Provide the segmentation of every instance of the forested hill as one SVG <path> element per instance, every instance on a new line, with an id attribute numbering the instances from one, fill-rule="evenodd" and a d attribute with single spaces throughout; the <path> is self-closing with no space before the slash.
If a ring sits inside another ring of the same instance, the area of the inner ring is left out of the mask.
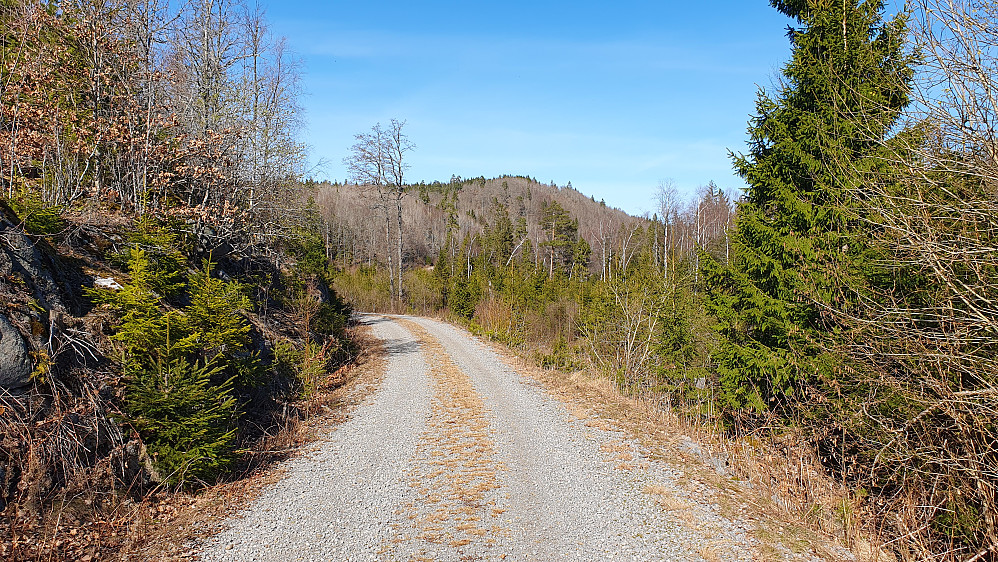
<path id="1" fill-rule="evenodd" d="M 407 186 L 403 202 L 404 264 L 429 265 L 436 263 L 445 247 L 456 256 L 461 245 L 475 254 L 483 243 L 481 238 L 497 229 L 507 229 L 511 247 L 502 247 L 504 263 L 529 255 L 537 267 L 546 264 L 549 271 L 553 238 L 561 237 L 574 251 L 583 240 L 582 256 L 569 257 L 566 252 L 565 260 L 576 259 L 592 273 L 602 276 L 609 272 L 612 264 L 626 265 L 644 240 L 636 234 L 651 236 L 653 230 L 664 239 L 653 249 L 656 261 L 667 260 L 662 249 L 667 245 L 685 253 L 693 252 L 699 242 L 723 237 L 734 210 L 733 198 L 712 184 L 702 188 L 689 203 L 682 202 L 673 188 L 660 188 L 655 213 L 641 217 L 634 216 L 574 189 L 570 182 L 565 186 L 541 183 L 527 176 L 507 175 L 496 178 L 453 178 L 449 183 L 433 182 Z M 386 218 L 374 186 L 322 182 L 315 185 L 315 199 L 325 223 L 328 256 L 339 266 L 385 263 Z M 393 239 L 397 228 L 394 219 L 389 226 Z M 671 241 L 666 238 L 666 227 L 670 232 Z"/>
<path id="2" fill-rule="evenodd" d="M 474 236 L 496 223 L 497 213 L 506 212 L 515 232 L 516 243 L 526 240 L 535 248 L 546 239 L 544 220 L 546 210 L 556 204 L 577 222 L 577 233 L 594 249 L 600 249 L 618 229 L 642 224 L 643 220 L 583 194 L 569 186 L 543 184 L 524 176 L 504 176 L 490 180 L 483 177 L 468 179 L 454 178 L 448 183 L 421 183 L 407 187 L 408 195 L 404 200 L 405 248 L 406 262 L 432 264 L 446 242 L 449 223 L 460 243 L 464 235 Z M 378 204 L 374 187 L 366 186 L 322 183 L 318 186 L 317 203 L 328 222 L 334 225 L 333 241 L 342 260 L 364 262 L 381 255 L 384 244 L 384 217 L 377 209 Z"/>

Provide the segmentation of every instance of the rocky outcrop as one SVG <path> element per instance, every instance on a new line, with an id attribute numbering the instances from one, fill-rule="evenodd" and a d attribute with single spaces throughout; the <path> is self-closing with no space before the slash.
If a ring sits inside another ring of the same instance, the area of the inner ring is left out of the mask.
<path id="1" fill-rule="evenodd" d="M 38 305 L 47 310 L 65 310 L 60 288 L 53 276 L 52 272 L 55 267 L 48 256 L 43 255 L 38 246 L 24 231 L 13 214 L 5 205 L 0 205 L 0 290 L 7 289 L 3 292 L 14 292 L 13 284 L 20 285 L 19 289 L 28 289 Z"/>
<path id="2" fill-rule="evenodd" d="M 47 336 L 50 314 L 63 314 L 66 310 L 63 293 L 55 277 L 58 267 L 52 252 L 44 252 L 36 241 L 26 234 L 16 215 L 4 204 L 0 203 L 0 390 L 11 391 L 21 389 L 29 385 L 33 364 L 31 349 L 42 349 Z"/>
<path id="3" fill-rule="evenodd" d="M 19 331 L 4 315 L 0 314 L 0 389 L 14 390 L 28 385 L 32 368 L 32 364 L 26 343 Z"/>

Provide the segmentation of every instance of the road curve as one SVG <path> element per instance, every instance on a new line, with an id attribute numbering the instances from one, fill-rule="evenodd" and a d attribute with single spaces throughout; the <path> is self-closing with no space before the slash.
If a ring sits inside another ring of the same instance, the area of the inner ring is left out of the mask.
<path id="1" fill-rule="evenodd" d="M 676 483 L 677 470 L 642 457 L 642 449 L 622 436 L 575 417 L 531 379 L 512 370 L 490 349 L 461 329 L 425 318 L 366 315 L 361 317 L 388 349 L 387 370 L 379 389 L 344 422 L 321 437 L 307 453 L 287 462 L 284 477 L 228 522 L 224 531 L 202 544 L 202 560 L 752 560 L 752 546 L 743 529 L 718 515 L 716 507 L 693 502 Z"/>

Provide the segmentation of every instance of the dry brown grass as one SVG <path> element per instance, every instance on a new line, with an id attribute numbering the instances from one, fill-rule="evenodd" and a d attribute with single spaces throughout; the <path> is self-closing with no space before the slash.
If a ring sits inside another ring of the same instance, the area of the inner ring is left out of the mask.
<path id="1" fill-rule="evenodd" d="M 449 357 L 440 342 L 419 325 L 407 320 L 396 320 L 417 338 L 427 361 L 434 392 L 428 424 L 417 446 L 416 461 L 409 472 L 410 484 L 419 494 L 419 499 L 406 507 L 419 535 L 415 538 L 434 544 L 444 541 L 455 547 L 462 547 L 496 533 L 497 507 L 489 495 L 499 487 L 497 473 L 502 467 L 496 462 L 484 401 L 474 389 L 470 378 Z M 435 524 L 452 521 L 447 530 Z"/>
<path id="2" fill-rule="evenodd" d="M 663 486 L 647 486 L 644 491 L 654 497 L 656 503 L 661 506 L 667 511 L 674 512 L 687 512 L 690 508 L 689 503 L 677 497 L 672 490 Z"/>
<path id="3" fill-rule="evenodd" d="M 633 449 L 630 445 L 622 441 L 616 441 L 614 442 L 604 443 L 599 446 L 602 453 L 630 453 Z"/>
<path id="4" fill-rule="evenodd" d="M 719 562 L 725 559 L 724 555 L 731 551 L 732 545 L 726 541 L 712 541 L 708 544 L 703 546 L 698 550 L 698 554 L 708 562 Z"/>

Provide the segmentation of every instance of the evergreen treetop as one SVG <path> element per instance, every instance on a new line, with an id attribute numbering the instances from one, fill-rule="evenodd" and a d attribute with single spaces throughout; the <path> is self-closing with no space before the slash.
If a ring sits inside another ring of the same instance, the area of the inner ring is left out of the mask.
<path id="1" fill-rule="evenodd" d="M 793 57 L 783 69 L 784 79 L 774 94 L 760 92 L 749 130 L 749 153 L 733 156 L 735 168 L 749 186 L 740 208 L 732 241 L 733 257 L 727 267 L 708 260 L 706 278 L 711 308 L 719 320 L 721 334 L 728 340 L 716 358 L 727 405 L 761 410 L 794 393 L 805 378 L 828 372 L 828 362 L 815 342 L 822 327 L 822 311 L 832 306 L 842 306 L 842 286 L 862 281 L 870 264 L 855 198 L 866 171 L 878 164 L 875 157 L 908 101 L 908 84 L 911 74 L 903 47 L 904 19 L 882 20 L 883 0 L 831 2 L 773 0 L 773 6 L 797 20 L 799 27 L 789 29 Z"/>

